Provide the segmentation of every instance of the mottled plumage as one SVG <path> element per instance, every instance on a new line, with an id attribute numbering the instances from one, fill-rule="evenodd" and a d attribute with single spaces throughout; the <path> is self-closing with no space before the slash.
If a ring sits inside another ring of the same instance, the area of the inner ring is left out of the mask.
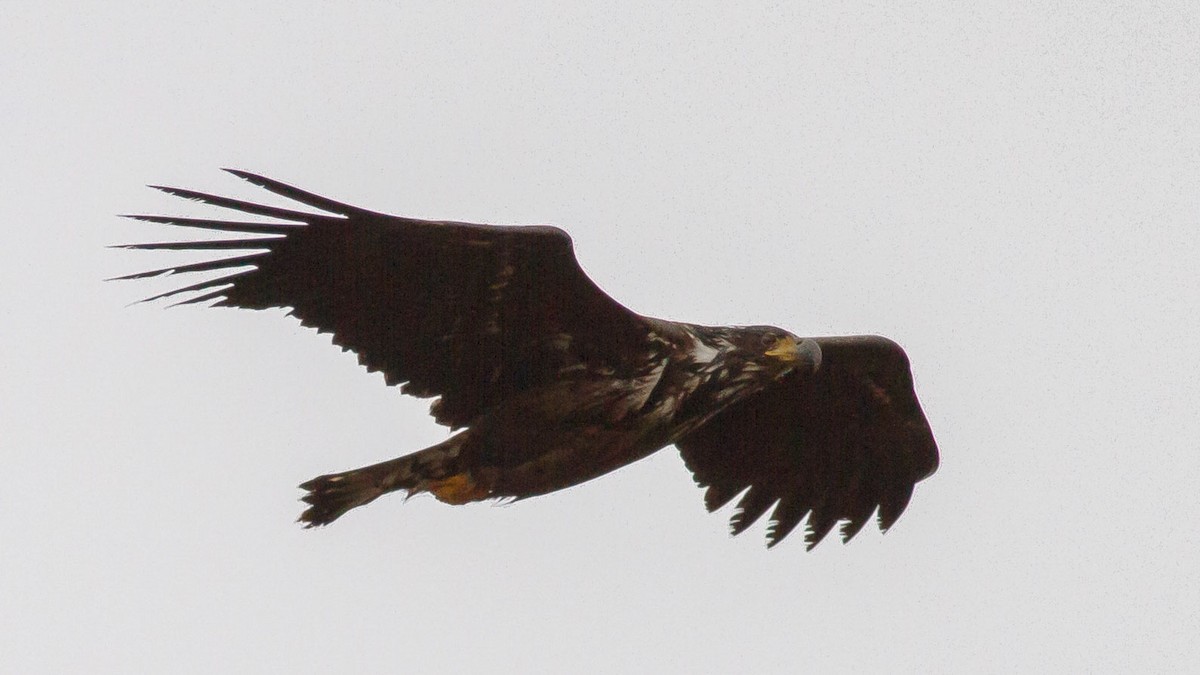
<path id="1" fill-rule="evenodd" d="M 309 508 L 299 518 L 309 526 L 329 524 L 348 510 L 392 491 L 429 492 L 448 503 L 534 496 L 577 485 L 675 443 L 705 492 L 706 507 L 713 511 L 741 495 L 731 524 L 736 535 L 772 508 L 769 542 L 777 543 L 808 516 L 810 548 L 841 520 L 844 540 L 854 536 L 878 508 L 880 527 L 888 529 L 904 509 L 916 483 L 937 469 L 937 448 L 914 393 L 907 357 L 895 343 L 880 337 L 799 338 L 774 326 L 723 328 L 664 321 L 634 314 L 603 293 L 578 266 L 568 234 L 556 228 L 495 226 L 401 218 L 354 208 L 251 173 L 230 172 L 258 186 L 320 212 L 294 211 L 175 188 L 157 188 L 171 194 L 275 221 L 268 223 L 137 215 L 139 220 L 258 236 L 205 241 L 134 244 L 125 248 L 236 251 L 241 255 L 124 276 L 133 279 L 171 273 L 216 271 L 222 274 L 148 299 L 191 293 L 183 302 L 257 309 L 287 307 L 303 324 L 333 334 L 334 343 L 356 353 L 361 364 L 412 396 L 437 397 L 430 409 L 436 421 L 460 431 L 438 445 L 376 465 L 316 478 L 302 485 Z"/>

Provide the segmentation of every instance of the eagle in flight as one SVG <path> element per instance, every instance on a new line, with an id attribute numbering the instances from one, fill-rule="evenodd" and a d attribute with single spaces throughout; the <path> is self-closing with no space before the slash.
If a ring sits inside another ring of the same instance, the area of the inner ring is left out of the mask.
<path id="1" fill-rule="evenodd" d="M 142 221 L 257 236 L 215 240 L 130 244 L 123 248 L 234 252 L 243 254 L 119 277 L 133 279 L 188 272 L 221 272 L 216 276 L 145 300 L 188 294 L 182 302 L 255 309 L 286 308 L 305 325 L 333 335 L 333 341 L 408 395 L 437 398 L 430 407 L 434 420 L 458 432 L 436 445 L 375 465 L 317 477 L 301 485 L 308 507 L 298 519 L 309 527 L 327 524 L 389 492 L 428 493 L 449 504 L 540 495 L 586 482 L 674 444 L 701 487 L 710 512 L 740 496 L 730 526 L 737 535 L 771 509 L 767 544 L 777 544 L 807 518 L 805 539 L 810 550 L 840 522 L 844 542 L 854 536 L 877 510 L 880 529 L 888 530 L 904 510 L 918 481 L 932 474 L 938 465 L 937 447 L 914 391 L 908 359 L 897 343 L 877 336 L 802 338 L 774 326 L 714 327 L 661 320 L 636 314 L 610 298 L 581 269 L 566 231 L 549 226 L 497 226 L 403 218 L 357 208 L 249 172 L 229 170 L 234 175 L 310 209 L 280 208 L 183 189 L 155 186 L 165 193 L 277 222 L 132 215 Z"/>

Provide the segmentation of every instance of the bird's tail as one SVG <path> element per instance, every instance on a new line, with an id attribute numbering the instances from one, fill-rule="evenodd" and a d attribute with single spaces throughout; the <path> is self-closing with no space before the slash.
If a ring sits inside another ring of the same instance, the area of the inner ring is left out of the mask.
<path id="1" fill-rule="evenodd" d="M 298 486 L 308 492 L 301 500 L 310 505 L 298 519 L 308 528 L 329 524 L 351 509 L 364 505 L 389 492 L 404 490 L 410 495 L 428 491 L 444 502 L 459 504 L 487 498 L 491 492 L 479 484 L 470 473 L 460 468 L 459 456 L 467 431 L 442 443 L 406 456 L 346 472 L 322 475 Z"/>

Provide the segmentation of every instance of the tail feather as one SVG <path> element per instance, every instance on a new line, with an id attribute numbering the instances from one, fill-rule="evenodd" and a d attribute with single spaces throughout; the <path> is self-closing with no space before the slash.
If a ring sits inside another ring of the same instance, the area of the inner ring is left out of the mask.
<path id="1" fill-rule="evenodd" d="M 454 498 L 467 497 L 461 503 L 483 496 L 471 491 L 472 484 L 464 482 L 457 468 L 460 448 L 467 431 L 442 443 L 409 455 L 370 466 L 339 473 L 322 475 L 298 486 L 308 492 L 301 499 L 310 506 L 297 519 L 307 528 L 328 525 L 351 509 L 367 504 L 386 493 L 402 490 L 410 494 L 429 491 L 444 501 Z"/>
<path id="2" fill-rule="evenodd" d="M 323 475 L 301 484 L 300 488 L 309 491 L 301 500 L 310 505 L 301 515 L 298 522 L 304 523 L 306 528 L 327 525 L 351 509 L 368 503 L 385 493 L 380 474 L 370 467 L 342 473 Z"/>

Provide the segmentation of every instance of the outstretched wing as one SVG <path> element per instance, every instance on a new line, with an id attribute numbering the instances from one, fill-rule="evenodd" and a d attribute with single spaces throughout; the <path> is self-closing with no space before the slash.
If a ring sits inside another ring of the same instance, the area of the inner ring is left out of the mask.
<path id="1" fill-rule="evenodd" d="M 939 456 L 933 436 L 915 395 L 907 358 L 899 346 L 883 337 L 816 338 L 822 349 L 822 365 L 814 372 L 794 373 L 752 397 L 729 408 L 676 444 L 701 487 L 707 487 L 705 502 L 709 511 L 717 510 L 745 490 L 730 524 L 734 534 L 741 533 L 775 504 L 768 530 L 769 546 L 780 542 L 808 515 L 806 541 L 810 550 L 840 521 L 843 542 L 853 538 L 878 508 L 880 528 L 886 531 L 904 511 L 916 483 L 936 471 Z"/>
<path id="2" fill-rule="evenodd" d="M 218 271 L 224 274 L 147 299 L 192 293 L 185 303 L 213 301 L 215 305 L 257 309 L 287 307 L 303 324 L 333 334 L 334 343 L 357 353 L 361 365 L 384 374 L 388 385 L 403 384 L 402 391 L 419 397 L 442 396 L 431 409 L 438 422 L 454 427 L 465 426 L 493 404 L 517 392 L 555 379 L 563 369 L 582 364 L 622 374 L 643 354 L 650 335 L 650 323 L 605 295 L 580 269 L 568 234 L 554 227 L 507 227 L 399 218 L 356 208 L 248 172 L 229 172 L 274 193 L 325 213 L 310 213 L 267 206 L 177 188 L 155 187 L 171 194 L 244 213 L 273 218 L 283 222 L 263 223 L 137 215 L 129 217 L 151 222 L 263 236 L 228 240 L 134 244 L 124 248 L 244 252 L 240 255 L 120 277 L 133 279 L 173 273 Z"/>

